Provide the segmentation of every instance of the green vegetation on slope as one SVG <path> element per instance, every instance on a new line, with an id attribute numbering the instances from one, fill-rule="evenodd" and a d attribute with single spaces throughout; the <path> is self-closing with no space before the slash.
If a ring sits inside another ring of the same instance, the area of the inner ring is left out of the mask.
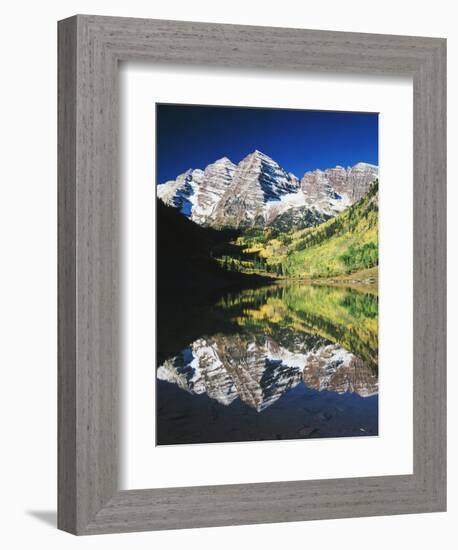
<path id="1" fill-rule="evenodd" d="M 275 228 L 266 228 L 262 230 L 249 230 L 237 239 L 236 244 L 239 250 L 237 254 L 226 255 L 223 249 L 217 255 L 222 266 L 227 270 L 271 274 L 278 277 L 309 278 L 327 278 L 371 268 L 378 266 L 378 182 L 375 182 L 369 192 L 357 203 L 347 209 L 337 216 L 315 227 L 289 232 L 282 232 Z"/>
<path id="2" fill-rule="evenodd" d="M 316 335 L 338 344 L 361 358 L 372 368 L 376 369 L 378 362 L 378 296 L 354 290 L 326 286 L 304 285 L 298 282 L 286 285 L 280 284 L 228 295 L 216 305 L 224 309 L 235 323 L 252 331 L 257 329 L 264 334 L 272 334 L 278 342 L 286 347 L 293 348 L 298 336 L 300 341 L 307 335 Z"/>

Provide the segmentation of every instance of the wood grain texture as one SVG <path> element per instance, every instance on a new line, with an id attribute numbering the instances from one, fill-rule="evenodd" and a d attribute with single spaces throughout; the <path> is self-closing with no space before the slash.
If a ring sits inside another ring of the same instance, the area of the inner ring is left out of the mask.
<path id="1" fill-rule="evenodd" d="M 77 534 L 84 534 L 290 521 L 446 510 L 445 361 L 446 174 L 445 151 L 445 39 L 382 35 L 89 16 L 76 16 L 59 23 L 59 495 L 58 508 L 59 528 Z M 250 70 L 355 72 L 362 74 L 410 74 L 414 81 L 414 475 L 361 478 L 127 491 L 118 491 L 117 415 L 119 350 L 119 274 L 118 101 L 117 74 L 119 61 L 142 61 L 183 65 L 202 65 Z"/>
<path id="2" fill-rule="evenodd" d="M 58 235 L 58 417 L 58 508 L 61 512 L 58 516 L 58 527 L 65 530 L 74 530 L 76 518 L 77 473 L 76 462 L 76 345 L 76 154 L 76 141 L 77 137 L 76 118 L 76 55 L 77 50 L 76 19 L 62 21 L 59 29 L 58 44 L 59 65 L 58 84 Z"/>

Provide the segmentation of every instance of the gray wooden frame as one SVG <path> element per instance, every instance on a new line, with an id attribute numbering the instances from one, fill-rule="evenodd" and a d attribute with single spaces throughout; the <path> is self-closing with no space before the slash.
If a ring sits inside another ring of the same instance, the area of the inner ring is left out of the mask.
<path id="1" fill-rule="evenodd" d="M 446 509 L 446 217 L 446 43 L 444 39 L 212 24 L 78 15 L 59 22 L 59 164 L 59 317 L 58 426 L 59 436 L 58 527 L 71 533 L 86 534 L 292 521 L 331 518 L 442 511 Z M 118 229 L 118 61 L 139 61 L 291 71 L 325 71 L 413 75 L 414 89 L 414 474 L 359 478 L 119 491 L 117 435 L 119 288 Z"/>

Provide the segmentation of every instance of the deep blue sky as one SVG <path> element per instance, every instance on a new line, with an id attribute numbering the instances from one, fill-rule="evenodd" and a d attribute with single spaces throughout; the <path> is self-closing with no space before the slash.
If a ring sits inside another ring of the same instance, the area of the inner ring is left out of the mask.
<path id="1" fill-rule="evenodd" d="M 157 182 L 162 183 L 171 179 L 191 168 L 204 168 L 219 158 L 226 156 L 236 163 L 256 149 L 270 156 L 286 170 L 292 172 L 300 178 L 305 171 L 330 168 L 338 165 L 349 166 L 361 161 L 378 165 L 378 115 L 374 113 L 365 113 L 229 107 L 157 104 Z"/>

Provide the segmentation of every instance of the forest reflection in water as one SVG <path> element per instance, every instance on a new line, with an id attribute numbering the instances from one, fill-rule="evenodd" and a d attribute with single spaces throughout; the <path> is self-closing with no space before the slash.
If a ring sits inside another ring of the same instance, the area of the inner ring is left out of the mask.
<path id="1" fill-rule="evenodd" d="M 378 434 L 378 298 L 376 294 L 348 288 L 292 283 L 230 292 L 212 304 L 189 308 L 166 319 L 158 341 L 157 396 L 157 444 L 168 444 L 373 435 Z M 179 315 L 181 349 L 176 349 L 177 332 L 173 328 Z"/>

